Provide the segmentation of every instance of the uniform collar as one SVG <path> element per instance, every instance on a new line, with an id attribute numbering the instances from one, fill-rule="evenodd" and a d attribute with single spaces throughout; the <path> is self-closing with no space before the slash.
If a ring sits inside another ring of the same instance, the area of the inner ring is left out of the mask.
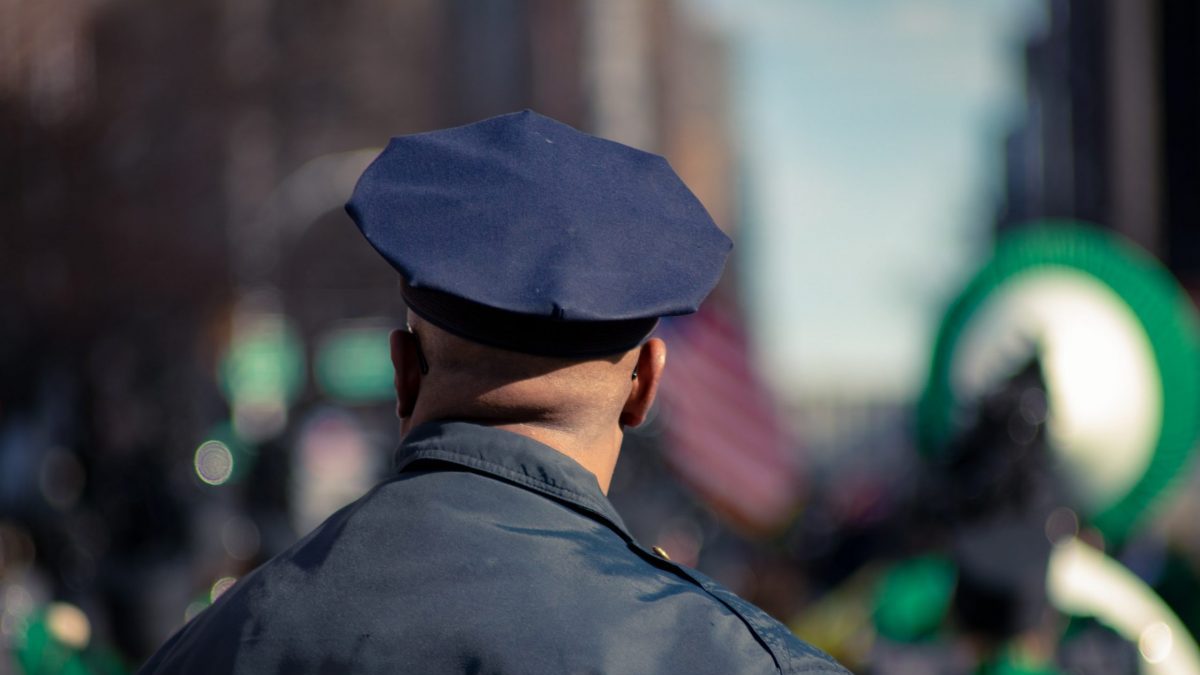
<path id="1" fill-rule="evenodd" d="M 549 446 L 519 434 L 491 427 L 460 421 L 436 421 L 420 425 L 409 432 L 396 453 L 396 470 L 401 473 L 420 460 L 436 460 L 465 466 L 477 472 L 493 476 L 574 506 L 606 521 L 627 539 L 631 538 L 622 520 L 600 488 L 595 476 L 573 459 Z"/>

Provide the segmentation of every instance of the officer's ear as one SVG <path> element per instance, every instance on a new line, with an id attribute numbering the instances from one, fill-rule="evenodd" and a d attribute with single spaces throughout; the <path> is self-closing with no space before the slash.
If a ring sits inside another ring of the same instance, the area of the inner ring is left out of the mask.
<path id="1" fill-rule="evenodd" d="M 659 338 L 650 338 L 639 348 L 637 364 L 632 379 L 630 392 L 620 415 L 619 422 L 624 427 L 636 427 L 644 422 L 653 404 L 665 365 L 667 350 L 665 343 Z"/>
<path id="2" fill-rule="evenodd" d="M 415 334 L 407 330 L 395 329 L 389 334 L 391 359 L 394 369 L 394 382 L 397 398 L 397 414 L 402 420 L 411 417 L 419 394 L 422 372 L 420 347 Z"/>

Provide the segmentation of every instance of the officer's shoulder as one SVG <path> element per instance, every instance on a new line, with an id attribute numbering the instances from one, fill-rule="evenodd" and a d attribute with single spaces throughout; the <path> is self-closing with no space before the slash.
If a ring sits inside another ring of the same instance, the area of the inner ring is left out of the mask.
<path id="1" fill-rule="evenodd" d="M 767 651 L 771 652 L 782 673 L 821 673 L 848 674 L 847 670 L 828 654 L 798 637 L 783 624 L 760 608 L 698 571 L 687 569 L 687 574 L 708 591 L 715 601 L 725 604 L 735 611 Z"/>

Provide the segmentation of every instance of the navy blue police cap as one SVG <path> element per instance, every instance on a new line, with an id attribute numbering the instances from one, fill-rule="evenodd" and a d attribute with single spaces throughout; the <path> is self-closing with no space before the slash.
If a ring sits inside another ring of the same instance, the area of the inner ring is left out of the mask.
<path id="1" fill-rule="evenodd" d="M 632 349 L 651 333 L 659 317 L 694 312 L 717 282 L 732 244 L 663 157 L 584 133 L 528 109 L 459 127 L 394 138 L 359 180 L 346 209 L 372 246 L 401 274 L 404 299 L 412 311 L 440 328 L 475 342 L 526 353 L 560 356 L 597 356 Z"/>

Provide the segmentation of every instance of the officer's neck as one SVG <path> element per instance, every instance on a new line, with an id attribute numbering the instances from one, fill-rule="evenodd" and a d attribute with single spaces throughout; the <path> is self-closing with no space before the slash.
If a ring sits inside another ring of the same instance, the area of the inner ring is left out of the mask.
<path id="1" fill-rule="evenodd" d="M 429 411 L 418 408 L 417 413 L 403 421 L 402 433 L 428 422 L 451 419 L 471 422 L 522 435 L 552 448 L 574 460 L 595 476 L 602 492 L 607 494 L 618 457 L 623 436 L 622 428 L 615 421 L 609 425 L 579 424 L 558 419 L 512 416 L 496 417 L 484 415 L 450 411 Z"/>
<path id="2" fill-rule="evenodd" d="M 619 454 L 623 434 L 615 422 L 610 433 L 600 431 L 592 433 L 581 433 L 577 430 L 558 428 L 554 426 L 531 423 L 501 423 L 490 426 L 525 436 L 550 447 L 572 458 L 595 476 L 603 493 L 607 494 Z"/>

